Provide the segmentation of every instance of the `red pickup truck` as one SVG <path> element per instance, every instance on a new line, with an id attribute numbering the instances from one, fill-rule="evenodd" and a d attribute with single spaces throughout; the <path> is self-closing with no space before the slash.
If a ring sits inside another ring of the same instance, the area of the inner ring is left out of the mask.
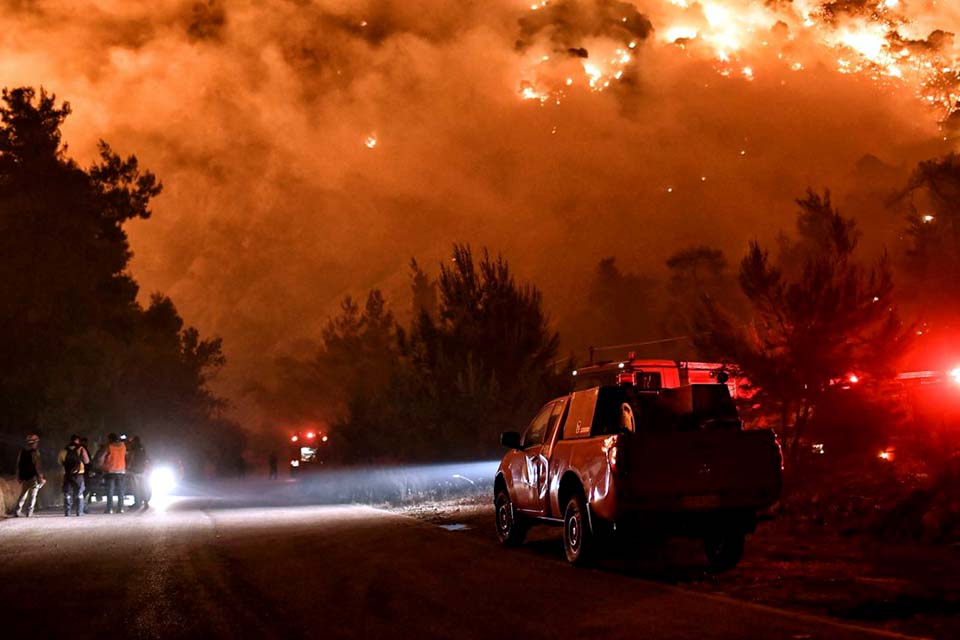
<path id="1" fill-rule="evenodd" d="M 703 539 L 707 558 L 715 571 L 733 567 L 741 558 L 746 534 L 755 530 L 758 514 L 778 500 L 781 489 L 782 455 L 775 434 L 767 429 L 745 430 L 725 384 L 698 384 L 669 389 L 645 390 L 630 386 L 600 386 L 576 391 L 545 404 L 523 433 L 509 432 L 501 434 L 501 443 L 510 449 L 499 465 L 494 487 L 497 536 L 507 546 L 521 544 L 530 525 L 541 523 L 562 525 L 566 559 L 578 566 L 589 562 L 606 536 L 636 536 L 637 540 L 684 535 Z"/>

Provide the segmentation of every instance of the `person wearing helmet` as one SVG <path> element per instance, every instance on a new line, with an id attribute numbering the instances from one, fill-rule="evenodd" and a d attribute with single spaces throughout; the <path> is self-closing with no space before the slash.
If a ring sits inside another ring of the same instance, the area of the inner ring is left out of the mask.
<path id="1" fill-rule="evenodd" d="M 14 515 L 18 517 L 31 517 L 35 510 L 37 495 L 45 480 L 42 471 L 39 449 L 39 435 L 31 434 L 26 437 L 24 448 L 20 451 L 17 462 L 17 475 L 20 482 L 22 491 L 17 504 L 17 508 Z M 26 513 L 23 512 L 26 505 Z"/>

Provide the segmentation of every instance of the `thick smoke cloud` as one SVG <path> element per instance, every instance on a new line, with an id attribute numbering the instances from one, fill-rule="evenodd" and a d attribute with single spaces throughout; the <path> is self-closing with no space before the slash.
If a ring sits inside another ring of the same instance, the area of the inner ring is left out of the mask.
<path id="1" fill-rule="evenodd" d="M 171 295 L 187 318 L 205 332 L 224 336 L 230 364 L 221 384 L 233 394 L 264 371 L 271 354 L 305 349 L 342 296 L 382 286 L 401 314 L 406 311 L 407 264 L 412 255 L 428 266 L 444 258 L 454 240 L 502 250 L 521 274 L 541 284 L 554 317 L 563 322 L 597 260 L 614 254 L 625 269 L 656 275 L 668 254 L 685 244 L 708 242 L 738 256 L 749 238 L 771 239 L 793 219 L 792 199 L 808 187 L 834 187 L 841 205 L 861 217 L 872 247 L 891 242 L 898 220 L 880 205 L 879 190 L 917 161 L 947 149 L 935 113 L 909 87 L 837 71 L 836 55 L 797 32 L 793 22 L 753 33 L 748 72 L 721 73 L 705 42 L 664 39 L 679 15 L 697 27 L 708 24 L 709 8 L 692 2 L 587 0 L 548 3 L 537 10 L 514 0 L 451 3 L 422 0 L 296 2 L 283 0 L 132 3 L 118 0 L 87 5 L 55 0 L 0 4 L 0 80 L 5 86 L 42 84 L 75 107 L 64 134 L 74 156 L 89 161 L 100 137 L 123 153 L 133 152 L 166 183 L 151 220 L 131 226 L 135 274 L 145 294 L 158 289 Z M 584 62 L 605 61 L 632 42 L 620 77 L 601 92 L 584 77 Z M 801 3 L 725 2 L 736 15 L 781 11 L 796 18 Z M 903 35 L 925 41 L 936 27 L 950 33 L 960 19 L 945 10 Z M 804 61 L 797 73 L 769 48 L 780 42 Z M 560 87 L 546 99 L 524 99 L 523 88 Z"/>
<path id="2" fill-rule="evenodd" d="M 548 4 L 519 18 L 520 37 L 517 42 L 517 48 L 523 50 L 545 38 L 549 39 L 557 52 L 583 51 L 584 42 L 593 38 L 605 38 L 621 42 L 624 46 L 631 41 L 645 40 L 653 30 L 650 20 L 632 4 L 615 0 L 597 0 L 590 2 L 578 2 L 574 0 L 562 0 Z"/>

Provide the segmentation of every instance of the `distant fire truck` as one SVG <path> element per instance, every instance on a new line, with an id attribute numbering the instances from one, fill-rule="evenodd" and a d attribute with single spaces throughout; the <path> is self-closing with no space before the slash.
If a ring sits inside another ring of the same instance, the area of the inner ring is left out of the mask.
<path id="1" fill-rule="evenodd" d="M 600 385 L 628 385 L 644 390 L 675 388 L 692 384 L 702 384 L 719 383 L 726 384 L 733 398 L 743 398 L 748 395 L 744 379 L 734 376 L 726 366 L 720 363 L 669 360 L 637 359 L 632 353 L 625 360 L 605 361 L 579 368 L 573 371 L 573 391 L 581 390 Z"/>
<path id="2" fill-rule="evenodd" d="M 321 467 L 326 462 L 325 449 L 329 442 L 329 435 L 315 430 L 305 430 L 293 433 L 289 439 L 289 463 L 292 474 L 308 469 Z"/>
<path id="3" fill-rule="evenodd" d="M 897 399 L 901 407 L 906 411 L 908 419 L 914 422 L 953 427 L 960 415 L 960 366 L 948 371 L 938 370 L 930 370 L 903 372 L 897 375 L 891 389 L 891 396 Z"/>

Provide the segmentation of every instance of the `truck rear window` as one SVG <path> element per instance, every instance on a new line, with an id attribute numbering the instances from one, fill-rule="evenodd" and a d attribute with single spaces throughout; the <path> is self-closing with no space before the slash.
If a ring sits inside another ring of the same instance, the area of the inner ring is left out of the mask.
<path id="1" fill-rule="evenodd" d="M 563 439 L 573 439 L 618 434 L 630 429 L 631 424 L 637 432 L 691 431 L 706 429 L 742 429 L 737 408 L 725 384 L 691 384 L 684 387 L 646 391 L 629 386 L 601 386 L 574 392 L 571 396 L 568 415 L 564 424 Z"/>
<path id="2" fill-rule="evenodd" d="M 618 433 L 621 428 L 622 406 L 628 399 L 628 390 L 624 387 L 601 387 L 599 393 L 590 435 L 606 435 Z"/>
<path id="3" fill-rule="evenodd" d="M 727 386 L 723 384 L 704 384 L 700 385 L 692 385 L 693 413 L 723 418 L 738 417 L 738 411 Z"/>
<path id="4" fill-rule="evenodd" d="M 742 427 L 737 408 L 725 384 L 697 384 L 663 391 L 657 407 L 662 411 L 649 425 L 656 430 L 697 430 L 706 428 L 713 429 L 738 429 Z"/>
<path id="5" fill-rule="evenodd" d="M 595 408 L 590 432 L 592 436 L 617 434 L 624 430 L 624 411 L 631 412 L 636 431 L 685 431 L 705 429 L 741 429 L 738 411 L 725 384 L 703 384 L 649 392 L 629 387 L 600 387 L 597 391 Z M 629 405 L 629 409 L 624 409 L 625 404 Z"/>

